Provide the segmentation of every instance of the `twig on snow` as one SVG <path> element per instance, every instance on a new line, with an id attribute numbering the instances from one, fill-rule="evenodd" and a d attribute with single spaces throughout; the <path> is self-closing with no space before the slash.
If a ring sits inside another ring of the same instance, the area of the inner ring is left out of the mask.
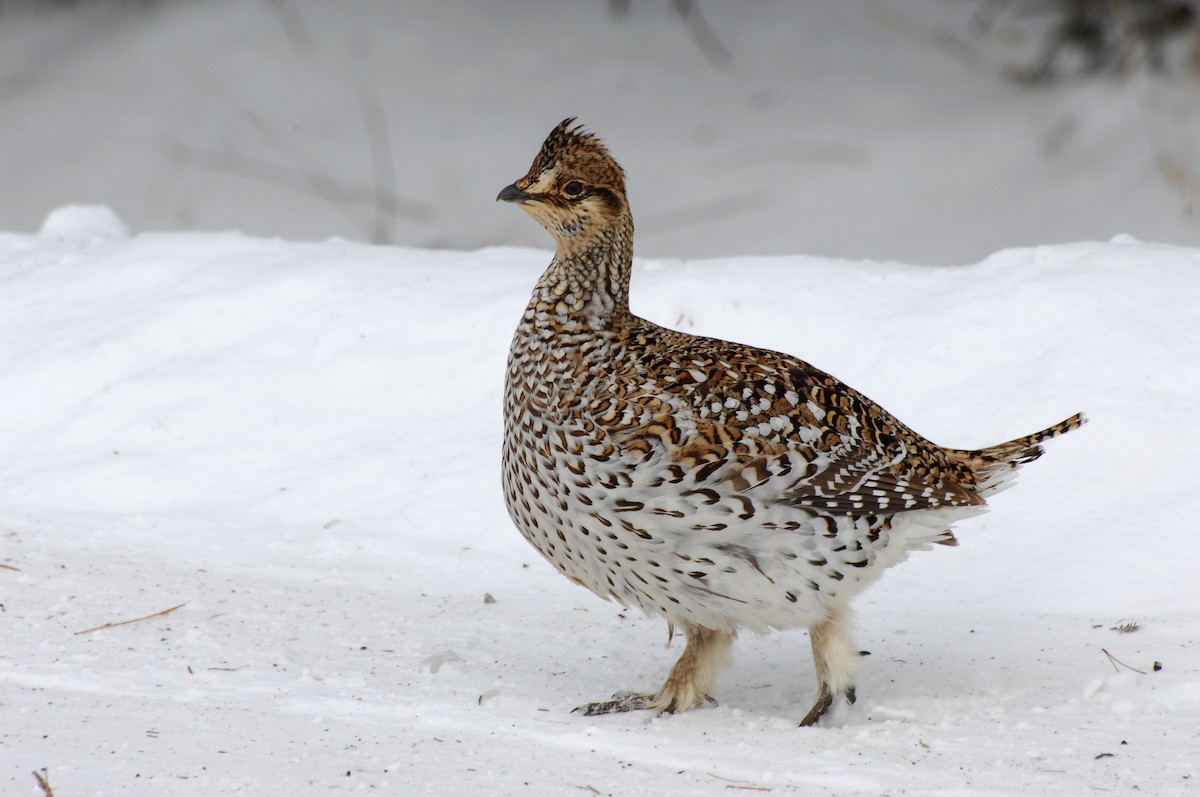
<path id="1" fill-rule="evenodd" d="M 769 792 L 773 790 L 773 787 L 766 787 L 747 785 L 743 785 L 732 778 L 725 777 L 714 773 L 708 773 L 710 777 L 726 782 L 725 789 L 732 789 Z"/>
<path id="2" fill-rule="evenodd" d="M 0 563 L 0 568 L 1 568 L 13 571 L 20 572 L 20 569 L 14 566 L 6 564 Z"/>
<path id="3" fill-rule="evenodd" d="M 33 773 L 38 785 L 46 797 L 54 797 L 53 791 L 48 781 L 47 771 L 44 767 L 41 771 L 34 770 Z"/>
<path id="4" fill-rule="evenodd" d="M 186 602 L 164 610 L 143 616 L 123 621 L 107 623 L 99 626 L 75 632 L 75 635 L 80 635 L 134 623 L 162 616 L 169 614 L 186 605 Z"/>
<path id="5" fill-rule="evenodd" d="M 1119 672 L 1121 667 L 1123 667 L 1139 674 L 1145 675 L 1145 672 L 1129 665 L 1118 659 L 1105 649 L 1101 649 L 1117 672 Z"/>

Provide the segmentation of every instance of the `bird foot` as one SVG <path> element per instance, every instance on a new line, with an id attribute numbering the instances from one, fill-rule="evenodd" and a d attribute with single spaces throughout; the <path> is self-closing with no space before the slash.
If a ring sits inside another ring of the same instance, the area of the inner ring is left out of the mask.
<path id="1" fill-rule="evenodd" d="M 828 713 L 833 704 L 833 695 L 827 687 L 822 686 L 816 701 L 810 710 L 800 722 L 800 727 L 809 727 L 814 725 Z M 842 692 L 848 704 L 854 704 L 856 700 L 856 692 L 854 686 L 849 686 Z"/>
<path id="2" fill-rule="evenodd" d="M 593 716 L 642 710 L 656 710 L 660 713 L 675 713 L 681 710 L 687 710 L 695 707 L 690 705 L 681 709 L 678 705 L 677 700 L 673 698 L 664 705 L 662 696 L 658 694 L 641 694 L 633 692 L 620 692 L 613 695 L 613 700 L 585 704 L 574 709 L 571 713 L 581 713 L 585 716 Z M 715 706 L 719 703 L 710 696 L 701 695 L 700 705 Z"/>
<path id="3" fill-rule="evenodd" d="M 585 704 L 574 709 L 572 713 L 581 713 L 587 716 L 593 716 L 614 713 L 621 713 L 647 709 L 654 699 L 654 695 L 645 695 L 632 692 L 619 692 L 614 694 L 612 700 Z"/>

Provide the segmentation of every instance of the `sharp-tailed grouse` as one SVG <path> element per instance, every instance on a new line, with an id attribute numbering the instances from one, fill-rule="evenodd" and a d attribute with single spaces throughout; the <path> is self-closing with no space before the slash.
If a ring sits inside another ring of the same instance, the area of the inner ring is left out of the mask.
<path id="1" fill-rule="evenodd" d="M 950 525 L 982 510 L 986 497 L 1011 480 L 1018 466 L 1041 455 L 1040 443 L 1083 424 L 1080 414 L 1033 435 L 979 450 L 944 449 L 914 432 L 870 399 L 800 359 L 780 353 L 667 329 L 631 314 L 628 299 L 634 230 L 622 170 L 599 140 L 566 119 L 551 132 L 526 175 L 501 191 L 497 199 L 516 203 L 553 234 L 558 250 L 533 292 L 511 344 L 504 401 L 503 483 L 508 511 L 523 536 L 567 577 L 599 595 L 665 618 L 671 630 L 684 629 L 687 646 L 658 692 L 586 705 L 589 714 L 636 709 L 683 711 L 707 702 L 736 631 L 808 627 L 819 688 L 817 700 L 801 724 L 816 723 L 840 694 L 852 703 L 859 652 L 850 639 L 848 602 L 912 549 L 956 542 Z"/>

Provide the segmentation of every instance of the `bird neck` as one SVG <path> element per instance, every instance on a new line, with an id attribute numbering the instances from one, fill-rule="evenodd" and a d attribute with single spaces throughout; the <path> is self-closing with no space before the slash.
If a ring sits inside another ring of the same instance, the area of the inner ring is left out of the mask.
<path id="1" fill-rule="evenodd" d="M 559 240 L 555 257 L 539 282 L 531 301 L 540 316 L 544 312 L 548 319 L 554 319 L 559 326 L 607 327 L 630 314 L 628 297 L 632 254 L 633 223 L 626 214 L 582 241 L 575 241 L 569 238 Z"/>

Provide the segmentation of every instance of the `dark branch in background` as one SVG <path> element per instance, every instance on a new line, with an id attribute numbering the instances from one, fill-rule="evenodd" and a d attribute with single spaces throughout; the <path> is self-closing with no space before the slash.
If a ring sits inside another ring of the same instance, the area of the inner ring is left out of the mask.
<path id="1" fill-rule="evenodd" d="M 716 67 L 721 68 L 729 64 L 731 60 L 731 55 L 712 28 L 703 17 L 699 8 L 693 0 L 672 0 L 672 8 L 685 24 L 689 32 L 706 58 Z"/>
<path id="2" fill-rule="evenodd" d="M 1191 51 L 1184 68 L 1194 73 L 1200 70 L 1200 19 L 1193 0 L 1028 0 L 1020 5 L 1017 14 L 1040 15 L 1046 20 L 1040 56 L 1032 66 L 1012 70 L 1011 77 L 1026 84 L 1042 84 L 1062 79 L 1070 71 L 1063 68 L 1063 61 L 1073 57 L 1083 61 L 1077 73 L 1087 76 L 1103 74 L 1126 74 L 1145 64 L 1154 74 L 1168 72 L 1167 48 L 1174 39 L 1188 36 L 1191 40 Z"/>
<path id="3" fill-rule="evenodd" d="M 886 27 L 917 40 L 974 69 L 994 69 L 1015 82 L 1029 86 L 1050 84 L 1074 77 L 1092 78 L 1107 75 L 1124 75 L 1143 68 L 1159 74 L 1177 71 L 1200 75 L 1200 0 L 976 0 L 965 25 L 948 24 L 945 17 L 937 19 L 883 0 L 865 0 L 868 11 Z M 1020 67 L 996 68 L 987 50 L 1011 50 L 1015 47 L 1029 52 L 1017 57 L 1028 62 Z M 963 0 L 943 0 L 948 6 Z"/>
<path id="4" fill-rule="evenodd" d="M 918 18 L 910 12 L 889 4 L 884 0 L 869 0 L 866 5 L 866 10 L 885 27 L 898 33 L 902 34 L 944 54 L 968 69 L 980 70 L 984 68 L 983 61 L 976 47 L 959 36 L 939 26 L 933 25 Z"/>
<path id="5" fill-rule="evenodd" d="M 310 58 L 316 52 L 316 45 L 300 12 L 290 0 L 270 0 L 270 4 L 296 54 L 300 57 L 306 59 Z"/>
<path id="6" fill-rule="evenodd" d="M 994 24 L 1004 9 L 1010 6 L 1013 0 L 982 0 L 979 6 L 971 17 L 968 27 L 971 32 L 976 35 L 985 35 L 990 32 Z"/>
<path id="7" fill-rule="evenodd" d="M 386 114 L 372 83 L 359 91 L 359 102 L 365 126 L 373 169 L 373 179 L 375 215 L 372 238 L 374 244 L 389 244 L 393 242 L 391 232 L 391 217 L 395 215 L 391 210 L 395 205 L 396 196 L 391 189 L 395 184 L 395 168 Z"/>
<path id="8" fill-rule="evenodd" d="M 794 138 L 777 138 L 727 146 L 718 154 L 708 159 L 707 164 L 718 170 L 732 172 L 779 163 L 809 163 L 840 166 L 860 166 L 867 162 L 868 154 L 864 147 L 850 143 L 831 141 L 810 141 Z"/>
<path id="9" fill-rule="evenodd" d="M 395 171 L 386 116 L 378 97 L 367 83 L 358 93 L 373 165 L 371 183 L 334 176 L 295 138 L 268 119 L 250 103 L 240 98 L 236 89 L 214 78 L 211 73 L 198 66 L 193 69 L 197 81 L 219 100 L 242 115 L 258 132 L 264 142 L 278 157 L 268 159 L 245 154 L 231 149 L 220 149 L 192 144 L 173 137 L 165 139 L 161 148 L 167 158 L 181 165 L 276 185 L 323 200 L 340 216 L 356 227 L 363 223 L 361 209 L 371 210 L 368 237 L 376 243 L 388 242 L 391 237 L 391 223 L 396 220 L 427 222 L 434 216 L 432 206 L 399 195 L 394 191 Z"/>
<path id="10" fill-rule="evenodd" d="M 770 205 L 764 193 L 759 190 L 728 195 L 656 212 L 644 213 L 639 226 L 650 236 L 666 233 L 689 227 L 726 220 L 739 215 L 760 212 Z"/>
<path id="11" fill-rule="evenodd" d="M 682 22 L 706 59 L 715 67 L 722 68 L 728 66 L 732 59 L 729 51 L 723 44 L 713 28 L 708 24 L 694 0 L 670 0 L 672 10 Z M 612 18 L 620 20 L 628 17 L 632 7 L 631 0 L 608 0 L 608 8 Z"/>
<path id="12" fill-rule="evenodd" d="M 285 165 L 233 152 L 210 149 L 169 138 L 164 141 L 162 148 L 166 157 L 187 166 L 273 184 L 322 199 L 336 207 L 347 205 L 373 208 L 395 218 L 417 221 L 428 221 L 432 216 L 432 210 L 428 205 L 402 197 L 373 185 L 331 177 L 298 167 Z"/>

